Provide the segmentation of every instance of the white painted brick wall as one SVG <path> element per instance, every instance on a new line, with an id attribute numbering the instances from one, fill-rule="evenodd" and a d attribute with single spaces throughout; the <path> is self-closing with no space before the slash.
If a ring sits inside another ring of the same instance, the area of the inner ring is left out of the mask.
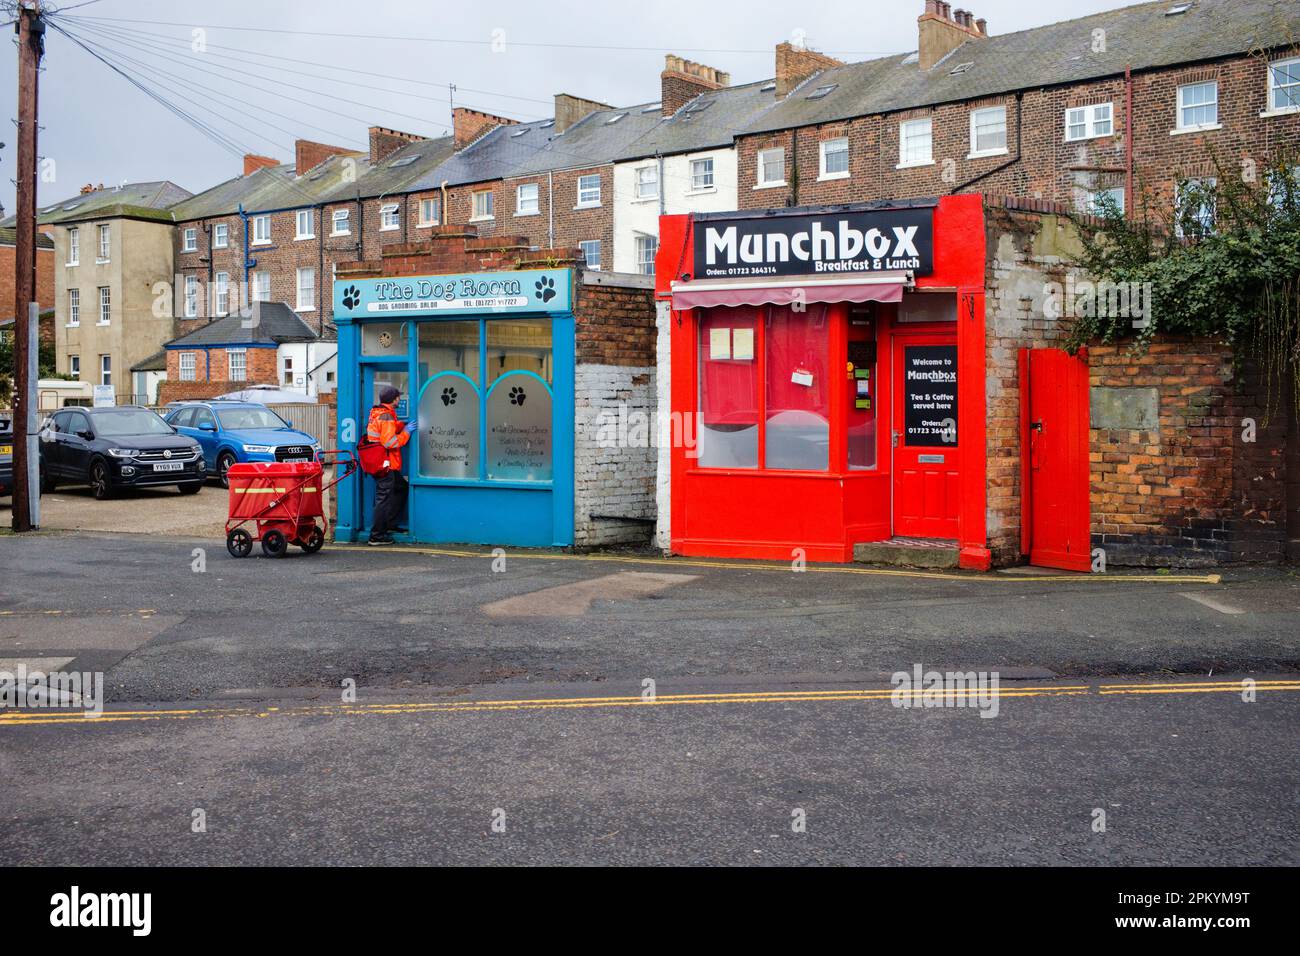
<path id="1" fill-rule="evenodd" d="M 579 364 L 575 371 L 575 547 L 584 548 L 622 544 L 648 544 L 653 536 L 656 507 L 657 451 L 655 447 L 656 377 L 655 368 L 589 364 Z M 630 437 L 644 436 L 645 440 L 634 445 L 624 441 L 607 448 L 609 438 L 617 436 L 620 413 L 629 427 L 624 432 Z M 639 519 L 643 520 L 614 520 L 610 518 Z"/>

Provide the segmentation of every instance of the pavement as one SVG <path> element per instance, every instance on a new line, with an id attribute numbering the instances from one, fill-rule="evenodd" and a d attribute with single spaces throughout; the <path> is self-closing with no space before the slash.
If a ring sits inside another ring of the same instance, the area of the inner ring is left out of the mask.
<path id="1" fill-rule="evenodd" d="M 30 536 L 0 535 L 0 665 L 104 673 L 106 713 L 90 719 L 71 709 L 0 711 L 0 764 L 9 797 L 0 809 L 0 837 L 17 863 L 218 864 L 236 863 L 1223 864 L 1295 865 L 1300 859 L 1300 814 L 1294 782 L 1300 739 L 1300 578 L 1284 568 L 1230 569 L 1217 574 L 975 574 L 681 559 L 634 553 L 588 555 L 467 548 L 367 548 L 329 544 L 318 554 L 230 559 L 219 536 L 44 531 Z M 1000 675 L 996 719 L 969 708 L 892 707 L 890 675 L 916 667 Z"/>

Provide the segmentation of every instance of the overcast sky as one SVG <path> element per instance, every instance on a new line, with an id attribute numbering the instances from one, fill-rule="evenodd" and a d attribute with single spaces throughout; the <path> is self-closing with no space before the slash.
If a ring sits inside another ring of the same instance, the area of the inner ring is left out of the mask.
<path id="1" fill-rule="evenodd" d="M 550 116 L 550 96 L 563 91 L 620 106 L 657 100 L 664 53 L 673 52 L 730 72 L 734 84 L 772 76 L 774 44 L 802 36 L 809 46 L 851 62 L 916 49 L 916 19 L 924 0 L 859 0 L 855 2 L 790 4 L 789 0 L 746 0 L 737 3 L 661 0 L 652 3 L 418 2 L 407 0 L 96 0 L 60 0 L 71 30 L 148 87 L 220 131 L 230 149 L 221 147 L 52 28 L 48 33 L 40 99 L 40 155 L 54 161 L 52 182 L 41 182 L 39 200 L 42 205 L 76 194 L 82 184 L 170 179 L 195 193 L 241 173 L 244 150 L 291 160 L 295 137 L 364 148 L 372 123 L 432 136 L 447 132 L 449 83 L 457 85 L 456 103 L 524 120 Z M 970 5 L 996 35 L 1128 5 L 1115 0 L 978 0 Z M 13 213 L 16 130 L 7 121 L 0 130 L 0 201 Z M 16 116 L 16 51 L 6 42 L 0 55 L 5 117 Z"/>

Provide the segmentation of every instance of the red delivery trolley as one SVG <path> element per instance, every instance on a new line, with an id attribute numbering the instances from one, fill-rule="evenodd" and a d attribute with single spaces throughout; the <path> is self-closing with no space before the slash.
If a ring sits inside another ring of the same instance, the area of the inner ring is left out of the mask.
<path id="1" fill-rule="evenodd" d="M 308 553 L 316 553 L 323 546 L 329 525 L 323 509 L 324 492 L 353 474 L 359 465 L 350 451 L 323 451 L 313 461 L 237 463 L 229 468 L 229 512 L 225 527 L 227 549 L 232 557 L 243 558 L 251 553 L 254 540 L 259 540 L 264 554 L 269 557 L 282 557 L 293 543 Z M 332 480 L 324 481 L 323 468 L 333 464 L 339 471 Z M 246 525 L 252 525 L 256 532 L 252 533 Z"/>

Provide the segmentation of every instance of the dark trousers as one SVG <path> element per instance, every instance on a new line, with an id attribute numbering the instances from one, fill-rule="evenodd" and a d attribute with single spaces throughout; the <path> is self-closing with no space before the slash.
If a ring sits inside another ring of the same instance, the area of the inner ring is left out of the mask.
<path id="1" fill-rule="evenodd" d="M 395 528 L 404 523 L 409 486 L 408 482 L 399 472 L 389 471 L 376 476 L 376 492 L 374 512 L 370 537 L 379 537 L 389 534 Z"/>

